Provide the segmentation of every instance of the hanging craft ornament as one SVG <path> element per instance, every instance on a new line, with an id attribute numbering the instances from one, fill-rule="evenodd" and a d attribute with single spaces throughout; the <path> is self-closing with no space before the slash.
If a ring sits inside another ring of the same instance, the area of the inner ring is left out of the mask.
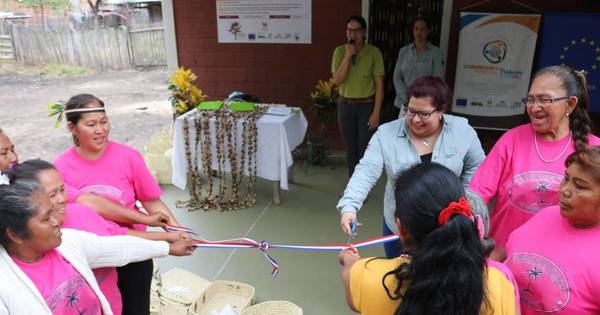
<path id="1" fill-rule="evenodd" d="M 258 145 L 257 140 L 258 136 L 257 121 L 267 107 L 258 105 L 252 111 L 233 111 L 228 104 L 216 110 L 198 110 L 189 114 L 183 122 L 184 140 L 186 160 L 189 169 L 188 173 L 190 200 L 177 202 L 177 207 L 186 207 L 190 210 L 202 210 L 217 209 L 224 211 L 250 207 L 256 202 L 256 190 L 257 168 L 256 158 Z M 238 142 L 238 125 L 241 125 L 241 143 Z M 195 144 L 190 139 L 190 134 L 195 134 Z M 245 179 L 245 194 L 242 193 L 242 186 Z M 193 150 L 196 151 L 195 158 L 191 158 Z M 227 164 L 231 170 L 226 171 Z M 206 179 L 203 186 L 202 178 Z M 212 170 L 215 165 L 217 170 Z"/>

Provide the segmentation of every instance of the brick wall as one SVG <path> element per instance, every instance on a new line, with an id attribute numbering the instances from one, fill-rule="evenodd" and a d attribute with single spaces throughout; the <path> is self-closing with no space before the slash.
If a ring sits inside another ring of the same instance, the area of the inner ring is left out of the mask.
<path id="1" fill-rule="evenodd" d="M 263 102 L 282 103 L 292 106 L 301 106 L 309 121 L 309 132 L 317 132 L 314 114 L 310 111 L 311 103 L 309 95 L 318 80 L 329 78 L 332 52 L 335 47 L 345 41 L 345 22 L 348 17 L 361 12 L 361 0 L 312 0 L 312 44 L 221 44 L 217 42 L 216 11 L 215 0 L 176 0 L 174 4 L 175 24 L 176 28 L 179 65 L 191 69 L 199 76 L 197 84 L 206 94 L 215 99 L 224 99 L 231 91 L 241 91 L 255 95 Z M 334 124 L 327 129 L 329 134 L 339 143 L 337 128 Z"/>

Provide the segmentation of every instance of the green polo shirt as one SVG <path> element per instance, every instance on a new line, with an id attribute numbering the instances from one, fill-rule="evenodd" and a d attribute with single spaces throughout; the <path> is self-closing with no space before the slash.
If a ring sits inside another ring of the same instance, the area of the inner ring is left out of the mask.
<path id="1" fill-rule="evenodd" d="M 355 57 L 355 62 L 350 64 L 345 80 L 339 87 L 339 94 L 344 97 L 349 98 L 364 98 L 369 97 L 375 94 L 375 85 L 374 76 L 384 76 L 384 65 L 381 51 L 376 47 L 369 44 L 365 43 L 363 47 Z M 331 69 L 333 74 L 338 69 L 344 57 L 346 45 L 340 45 L 334 50 Z"/>

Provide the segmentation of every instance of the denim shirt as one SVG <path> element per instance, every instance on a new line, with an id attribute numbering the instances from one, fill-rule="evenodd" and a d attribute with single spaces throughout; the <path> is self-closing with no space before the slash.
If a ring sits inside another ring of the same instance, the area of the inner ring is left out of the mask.
<path id="1" fill-rule="evenodd" d="M 337 209 L 343 212 L 356 212 L 361 208 L 366 197 L 381 175 L 383 169 L 387 176 L 384 198 L 384 215 L 387 226 L 393 233 L 398 233 L 395 222 L 394 214 L 395 210 L 394 185 L 395 179 L 398 174 L 416 164 L 421 163 L 420 156 L 410 139 L 404 117 L 380 126 L 371 139 L 364 154 L 347 185 L 343 196 L 337 204 Z M 466 186 L 478 167 L 486 157 L 475 131 L 468 123 L 467 119 L 460 117 L 444 114 L 442 130 L 436 141 L 433 149 L 431 161 L 444 165 L 461 178 L 462 182 Z"/>

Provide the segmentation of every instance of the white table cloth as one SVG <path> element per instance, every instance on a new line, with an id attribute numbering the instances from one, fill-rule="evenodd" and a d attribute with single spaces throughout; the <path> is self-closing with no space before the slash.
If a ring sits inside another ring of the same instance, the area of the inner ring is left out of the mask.
<path id="1" fill-rule="evenodd" d="M 301 110 L 288 116 L 262 115 L 257 123 L 258 136 L 257 143 L 258 148 L 256 157 L 257 167 L 257 176 L 272 181 L 279 181 L 282 189 L 288 190 L 288 168 L 293 164 L 292 151 L 303 141 L 308 125 L 308 123 Z M 173 135 L 172 170 L 172 183 L 180 189 L 186 189 L 188 167 L 185 154 L 185 145 L 183 125 L 184 120 L 188 120 L 189 126 L 189 140 L 192 145 L 191 158 L 193 162 L 199 150 L 193 148 L 195 141 L 194 115 L 196 109 L 176 118 Z M 242 128 L 241 121 L 238 121 L 237 131 L 238 151 L 240 150 L 242 138 Z M 215 141 L 214 134 L 215 129 L 214 122 L 215 118 L 211 118 L 210 126 L 211 134 L 211 142 L 214 150 Z M 213 153 L 212 169 L 217 169 L 216 153 Z M 229 164 L 226 162 L 226 170 L 229 171 Z M 200 158 L 198 165 L 202 167 Z"/>

